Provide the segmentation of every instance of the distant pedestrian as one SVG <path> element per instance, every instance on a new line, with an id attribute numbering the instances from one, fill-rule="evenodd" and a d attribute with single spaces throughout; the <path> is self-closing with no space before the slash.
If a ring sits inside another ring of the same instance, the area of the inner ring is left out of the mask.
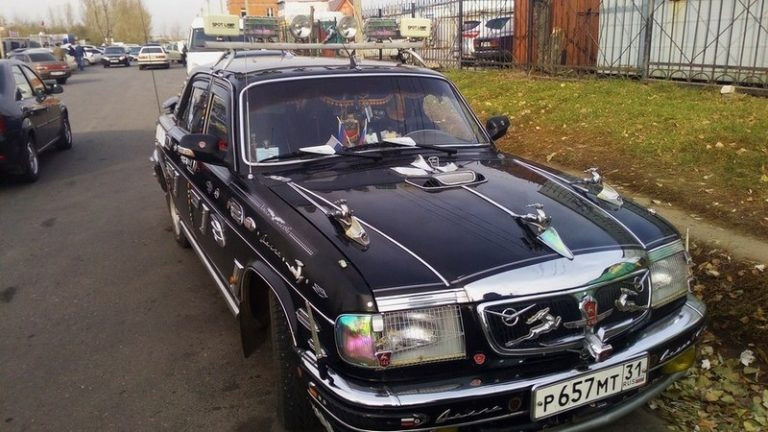
<path id="1" fill-rule="evenodd" d="M 75 47 L 75 58 L 79 71 L 84 71 L 84 61 L 85 51 L 83 47 L 81 45 L 77 44 Z"/>
<path id="2" fill-rule="evenodd" d="M 66 60 L 65 56 L 65 52 L 61 45 L 61 43 L 56 43 L 55 47 L 53 48 L 52 52 L 55 58 L 59 61 L 64 61 Z"/>

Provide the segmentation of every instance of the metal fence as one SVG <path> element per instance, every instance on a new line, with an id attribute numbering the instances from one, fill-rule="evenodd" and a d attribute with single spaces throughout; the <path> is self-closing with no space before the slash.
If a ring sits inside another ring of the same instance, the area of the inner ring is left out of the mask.
<path id="1" fill-rule="evenodd" d="M 411 16 L 429 18 L 433 21 L 432 37 L 421 53 L 431 66 L 445 68 L 468 67 L 512 67 L 547 73 L 617 75 L 711 83 L 734 83 L 768 88 L 768 0 L 419 0 L 397 4 L 369 5 L 364 9 L 364 17 L 398 17 Z"/>

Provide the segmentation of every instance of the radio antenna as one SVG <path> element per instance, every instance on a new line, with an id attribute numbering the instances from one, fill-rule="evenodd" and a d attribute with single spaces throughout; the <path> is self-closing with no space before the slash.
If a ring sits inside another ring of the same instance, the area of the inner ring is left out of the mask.
<path id="1" fill-rule="evenodd" d="M 143 4 L 142 0 L 136 0 L 136 4 L 139 14 L 141 22 L 143 35 L 144 35 L 144 42 L 145 44 L 149 42 L 149 38 L 147 33 L 147 29 L 144 17 L 144 11 Z M 161 104 L 159 98 L 159 94 L 154 69 L 151 70 L 154 91 L 158 113 L 158 114 L 162 114 Z"/>

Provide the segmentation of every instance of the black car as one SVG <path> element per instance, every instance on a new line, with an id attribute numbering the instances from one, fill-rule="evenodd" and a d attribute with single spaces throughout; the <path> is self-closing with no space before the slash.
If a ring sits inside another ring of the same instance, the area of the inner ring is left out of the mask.
<path id="1" fill-rule="evenodd" d="M 72 147 L 72 138 L 67 109 L 54 95 L 63 92 L 62 88 L 54 82 L 46 83 L 26 64 L 13 60 L 0 60 L 0 170 L 18 175 L 22 180 L 30 182 L 37 180 L 39 173 L 38 153 L 52 146 L 63 151 Z"/>
<path id="2" fill-rule="evenodd" d="M 288 431 L 306 431 L 318 426 L 337 431 L 420 431 L 461 427 L 470 430 L 513 430 L 563 426 L 593 427 L 613 421 L 649 400 L 681 376 L 695 361 L 694 345 L 704 326 L 705 306 L 688 292 L 690 260 L 679 234 L 667 221 L 615 193 L 594 169 L 580 179 L 498 150 L 493 143 L 510 127 L 507 117 L 493 117 L 483 127 L 453 84 L 437 72 L 405 65 L 327 58 L 276 56 L 230 58 L 191 74 L 180 97 L 169 100 L 157 126 L 153 169 L 165 194 L 176 242 L 196 252 L 239 324 L 246 356 L 269 334 L 273 343 L 278 419 Z"/>
<path id="3" fill-rule="evenodd" d="M 120 46 L 110 46 L 105 48 L 102 57 L 102 65 L 106 68 L 113 66 L 120 65 L 128 67 L 130 66 L 130 60 L 129 51 L 126 47 Z"/>

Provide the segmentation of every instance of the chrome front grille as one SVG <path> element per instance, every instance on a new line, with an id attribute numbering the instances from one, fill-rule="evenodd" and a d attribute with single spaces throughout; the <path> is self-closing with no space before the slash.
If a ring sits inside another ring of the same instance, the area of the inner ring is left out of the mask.
<path id="1" fill-rule="evenodd" d="M 477 307 L 485 333 L 491 345 L 499 354 L 518 355 L 580 349 L 585 335 L 585 329 L 588 325 L 580 303 L 588 296 L 596 302 L 596 321 L 593 325 L 593 332 L 603 334 L 606 342 L 623 334 L 641 322 L 647 316 L 650 303 L 650 282 L 645 269 L 620 280 L 603 283 L 565 292 L 484 303 Z"/>

